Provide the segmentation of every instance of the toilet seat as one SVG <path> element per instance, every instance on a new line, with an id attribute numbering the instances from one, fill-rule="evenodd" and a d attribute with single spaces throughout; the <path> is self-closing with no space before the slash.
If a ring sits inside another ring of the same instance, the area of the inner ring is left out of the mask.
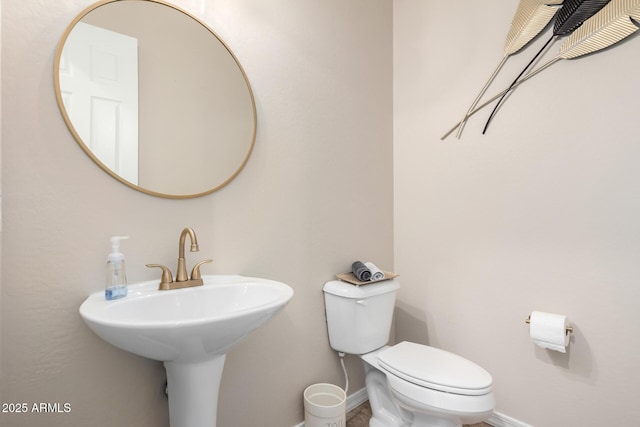
<path id="1" fill-rule="evenodd" d="M 380 368 L 397 377 L 413 384 L 433 390 L 460 395 L 471 396 L 485 395 L 491 392 L 492 379 L 489 373 L 474 363 L 458 355 L 436 348 L 405 341 L 385 349 L 378 354 L 378 360 Z"/>

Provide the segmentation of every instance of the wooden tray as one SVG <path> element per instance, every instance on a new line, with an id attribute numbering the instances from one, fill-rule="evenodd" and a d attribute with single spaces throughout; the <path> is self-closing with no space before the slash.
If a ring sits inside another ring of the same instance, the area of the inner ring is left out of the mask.
<path id="1" fill-rule="evenodd" d="M 396 274 L 396 273 L 383 271 L 385 276 L 383 279 L 366 281 L 361 281 L 351 272 L 339 274 L 335 274 L 337 278 L 344 281 L 358 286 L 370 284 L 392 279 L 400 275 Z"/>

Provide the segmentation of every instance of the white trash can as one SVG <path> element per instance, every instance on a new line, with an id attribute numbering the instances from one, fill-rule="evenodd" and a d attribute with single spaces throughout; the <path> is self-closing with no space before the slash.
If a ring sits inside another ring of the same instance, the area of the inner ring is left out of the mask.
<path id="1" fill-rule="evenodd" d="M 343 389 L 335 385 L 326 383 L 319 383 L 307 387 L 304 392 L 305 427 L 346 427 L 346 394 Z"/>

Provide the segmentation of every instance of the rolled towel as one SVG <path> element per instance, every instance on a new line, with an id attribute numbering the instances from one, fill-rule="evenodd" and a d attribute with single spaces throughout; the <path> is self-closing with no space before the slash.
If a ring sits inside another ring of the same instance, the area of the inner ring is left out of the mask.
<path id="1" fill-rule="evenodd" d="M 355 261 L 352 265 L 352 272 L 359 280 L 363 282 L 370 281 L 372 276 L 371 271 L 367 268 L 365 264 L 360 261 Z"/>
<path id="2" fill-rule="evenodd" d="M 385 278 L 385 274 L 374 264 L 371 262 L 365 262 L 365 266 L 370 270 L 371 274 L 371 280 L 381 280 Z"/>

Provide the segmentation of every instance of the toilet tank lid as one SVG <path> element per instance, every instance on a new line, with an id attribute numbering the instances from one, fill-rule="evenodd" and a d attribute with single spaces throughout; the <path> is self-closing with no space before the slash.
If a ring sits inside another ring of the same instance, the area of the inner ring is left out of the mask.
<path id="1" fill-rule="evenodd" d="M 323 292 L 330 294 L 347 298 L 352 298 L 356 299 L 360 298 L 364 298 L 396 291 L 400 286 L 398 279 L 390 279 L 369 284 L 357 286 L 343 281 L 335 280 L 327 282 L 323 288 Z"/>

